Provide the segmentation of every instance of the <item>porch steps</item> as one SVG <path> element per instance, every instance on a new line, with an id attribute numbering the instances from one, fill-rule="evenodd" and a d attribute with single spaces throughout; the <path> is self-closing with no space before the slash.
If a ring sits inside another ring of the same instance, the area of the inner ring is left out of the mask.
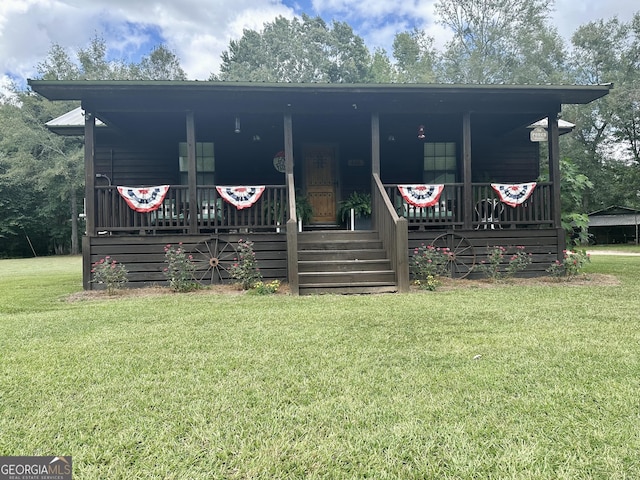
<path id="1" fill-rule="evenodd" d="M 332 293 L 336 294 L 358 294 L 396 292 L 395 274 L 377 233 L 373 231 L 312 231 L 298 233 L 298 253 L 299 291 L 300 295 Z"/>

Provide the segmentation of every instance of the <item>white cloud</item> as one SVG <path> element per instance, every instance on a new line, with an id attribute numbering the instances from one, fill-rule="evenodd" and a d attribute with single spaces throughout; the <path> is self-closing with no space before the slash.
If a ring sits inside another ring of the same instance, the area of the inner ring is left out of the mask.
<path id="1" fill-rule="evenodd" d="M 410 17 L 416 19 L 428 20 L 435 0 L 409 0 L 405 1 L 371 0 L 366 1 L 356 0 L 312 0 L 313 9 L 323 16 L 328 12 L 338 13 L 349 18 L 376 18 L 381 19 L 387 17 Z"/>
<path id="2" fill-rule="evenodd" d="M 601 19 L 607 20 L 617 15 L 621 21 L 629 22 L 636 12 L 640 12 L 640 6 L 636 1 L 628 0 L 583 0 L 579 1 L 571 0 L 556 0 L 555 5 L 555 11 L 552 15 L 552 21 L 557 27 L 560 34 L 569 41 L 574 32 L 581 26 L 589 22 Z"/>
<path id="3" fill-rule="evenodd" d="M 230 39 L 240 37 L 244 28 L 261 28 L 263 24 L 279 15 L 293 17 L 293 9 L 269 0 L 237 0 L 233 2 L 222 0 L 185 0 L 178 2 L 168 0 L 2 0 L 0 7 L 0 73 L 15 75 L 22 78 L 34 77 L 38 63 L 45 59 L 52 43 L 73 49 L 85 47 L 94 35 L 103 36 L 118 58 L 125 58 L 143 45 L 164 43 L 178 55 L 190 79 L 204 79 L 219 69 L 221 52 L 227 48 Z"/>
<path id="4" fill-rule="evenodd" d="M 162 41 L 178 55 L 190 79 L 207 79 L 212 72 L 218 72 L 221 54 L 228 46 L 230 40 L 241 36 L 244 28 L 260 30 L 265 23 L 280 15 L 290 18 L 295 14 L 320 15 L 328 21 L 335 19 L 349 23 L 365 40 L 370 48 L 384 47 L 389 53 L 396 33 L 417 28 L 422 29 L 435 38 L 437 47 L 442 47 L 449 36 L 435 21 L 434 0 L 265 0 L 73 0 L 0 0 L 0 76 L 23 79 L 35 76 L 37 64 L 45 59 L 53 42 L 72 50 L 86 46 L 94 35 L 104 36 L 114 58 L 135 59 Z M 608 19 L 617 14 L 622 21 L 629 21 L 636 10 L 630 0 L 582 0 L 556 0 L 556 10 L 551 17 L 561 33 L 567 40 L 579 25 L 600 18 Z"/>

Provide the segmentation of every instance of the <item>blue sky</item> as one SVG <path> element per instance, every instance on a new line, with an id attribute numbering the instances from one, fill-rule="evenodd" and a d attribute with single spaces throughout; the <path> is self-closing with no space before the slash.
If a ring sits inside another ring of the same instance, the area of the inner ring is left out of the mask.
<path id="1" fill-rule="evenodd" d="M 241 37 L 244 28 L 260 29 L 262 25 L 280 15 L 290 18 L 303 13 L 313 16 L 319 15 L 329 22 L 333 19 L 348 22 L 366 42 L 370 49 L 381 47 L 390 52 L 394 34 L 416 27 L 435 37 L 437 43 L 444 44 L 448 35 L 434 20 L 434 0 L 262 0 L 0 0 L 0 90 L 11 78 L 21 84 L 36 73 L 36 65 L 45 58 L 53 42 L 67 48 L 71 54 L 79 47 L 85 47 L 96 34 L 106 39 L 112 58 L 137 59 L 157 44 L 164 43 L 177 54 L 190 79 L 205 79 L 219 70 L 220 55 L 232 39 Z M 606 19 L 616 16 L 627 22 L 640 7 L 630 0 L 556 0 L 552 21 L 567 40 L 578 26 L 597 19 Z"/>

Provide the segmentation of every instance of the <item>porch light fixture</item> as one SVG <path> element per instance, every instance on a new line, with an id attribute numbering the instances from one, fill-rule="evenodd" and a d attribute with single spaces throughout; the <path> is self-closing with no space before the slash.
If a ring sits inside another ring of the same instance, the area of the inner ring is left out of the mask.
<path id="1" fill-rule="evenodd" d="M 419 125 L 418 129 L 418 133 L 417 137 L 420 139 L 425 139 L 425 129 L 424 125 Z"/>
<path id="2" fill-rule="evenodd" d="M 98 173 L 96 173 L 95 176 L 96 178 L 100 178 L 108 180 L 107 181 L 109 186 L 112 186 L 112 182 L 110 177 L 104 174 Z"/>
<path id="3" fill-rule="evenodd" d="M 241 132 L 240 125 L 240 120 L 239 116 L 236 115 L 235 118 L 235 128 L 234 132 L 237 134 L 239 134 Z"/>

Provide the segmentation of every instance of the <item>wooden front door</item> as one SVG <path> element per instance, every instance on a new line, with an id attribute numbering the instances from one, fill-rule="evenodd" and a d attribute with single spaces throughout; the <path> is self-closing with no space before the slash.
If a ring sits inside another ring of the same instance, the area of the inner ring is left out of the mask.
<path id="1" fill-rule="evenodd" d="M 336 188 L 337 184 L 336 171 L 336 150 L 334 146 L 326 145 L 311 145 L 304 147 L 303 151 L 307 197 L 312 207 L 313 213 L 311 223 L 316 224 L 335 224 L 337 221 Z"/>

